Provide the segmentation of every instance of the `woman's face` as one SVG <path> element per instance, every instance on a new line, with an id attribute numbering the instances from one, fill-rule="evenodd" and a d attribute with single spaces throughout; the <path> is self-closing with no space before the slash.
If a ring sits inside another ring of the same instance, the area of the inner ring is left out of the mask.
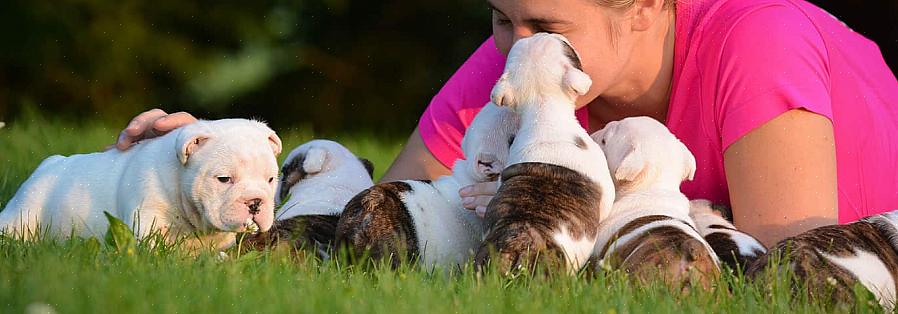
<path id="1" fill-rule="evenodd" d="M 618 9 L 603 7 L 590 0 L 487 0 L 493 11 L 492 26 L 496 45 L 503 55 L 507 54 L 514 42 L 521 38 L 528 37 L 539 32 L 558 33 L 569 39 L 580 56 L 584 70 L 591 78 L 593 82 L 589 92 L 577 99 L 577 108 L 585 106 L 599 95 L 622 80 L 623 70 L 629 61 L 629 56 L 634 44 L 625 9 Z"/>

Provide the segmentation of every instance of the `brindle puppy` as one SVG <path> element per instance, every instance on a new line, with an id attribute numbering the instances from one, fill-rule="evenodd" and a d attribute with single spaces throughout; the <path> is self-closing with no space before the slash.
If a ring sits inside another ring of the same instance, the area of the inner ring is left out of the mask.
<path id="1" fill-rule="evenodd" d="M 859 282 L 876 296 L 881 305 L 888 311 L 893 311 L 896 298 L 898 271 L 898 242 L 898 210 L 888 213 L 869 217 L 848 225 L 835 225 L 820 227 L 781 241 L 765 255 L 759 258 L 747 268 L 747 276 L 760 280 L 766 269 L 776 265 L 777 257 L 787 264 L 778 267 L 786 267 L 794 273 L 793 289 L 797 293 L 802 286 L 811 297 L 826 300 L 834 300 L 845 303 L 852 303 L 855 299 L 852 287 Z"/>
<path id="2" fill-rule="evenodd" d="M 574 239 L 595 239 L 598 228 L 598 216 L 601 193 L 588 177 L 565 167 L 542 163 L 529 162 L 515 164 L 505 169 L 501 175 L 502 184 L 488 207 L 484 221 L 490 228 L 484 241 L 475 258 L 476 264 L 482 266 L 490 262 L 491 256 L 497 256 L 498 260 L 494 261 L 499 270 L 506 271 L 522 268 L 532 269 L 538 262 L 548 270 L 568 268 L 569 258 L 564 249 L 558 245 L 560 238 L 560 234 L 565 234 Z M 584 243 L 591 246 L 592 242 Z"/>

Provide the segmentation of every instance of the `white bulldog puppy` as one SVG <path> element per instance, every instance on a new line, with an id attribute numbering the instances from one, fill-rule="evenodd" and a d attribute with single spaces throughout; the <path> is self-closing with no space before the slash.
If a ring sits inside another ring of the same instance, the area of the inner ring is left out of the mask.
<path id="1" fill-rule="evenodd" d="M 0 214 L 0 229 L 28 240 L 37 232 L 47 232 L 53 236 L 103 236 L 109 226 L 104 211 L 118 218 L 133 229 L 139 239 L 159 229 L 170 241 L 184 235 L 192 235 L 185 240 L 188 248 L 210 247 L 220 249 L 233 244 L 235 233 L 259 229 L 266 232 L 272 225 L 277 169 L 276 155 L 281 151 L 281 141 L 273 131 L 261 122 L 239 119 L 200 121 L 175 130 L 161 137 L 141 142 L 126 151 L 110 150 L 104 152 L 47 158 L 23 184 Z"/>
<path id="2" fill-rule="evenodd" d="M 355 197 L 347 204 L 337 228 L 337 244 L 347 246 L 356 253 L 368 252 L 375 259 L 390 258 L 395 267 L 403 258 L 414 259 L 426 267 L 459 265 L 468 262 L 480 243 L 483 232 L 482 221 L 475 212 L 464 208 L 458 192 L 461 188 L 471 184 L 496 180 L 508 157 L 509 146 L 518 127 L 519 120 L 513 112 L 489 103 L 478 114 L 468 128 L 461 144 L 465 159 L 455 161 L 451 176 L 443 176 L 432 182 L 424 180 L 405 180 L 378 184 Z"/>
<path id="3" fill-rule="evenodd" d="M 769 266 L 787 267 L 794 274 L 793 291 L 804 291 L 813 299 L 830 300 L 850 304 L 856 300 L 854 286 L 859 283 L 873 294 L 887 313 L 895 310 L 897 285 L 896 274 L 898 274 L 898 210 L 887 213 L 871 216 L 850 224 L 819 227 L 779 242 L 765 255 L 760 257 L 748 266 L 746 275 L 758 281 Z"/>
<path id="4" fill-rule="evenodd" d="M 345 206 L 353 196 L 372 186 L 373 164 L 366 159 L 357 157 L 349 150 L 337 142 L 326 140 L 312 140 L 295 148 L 285 159 L 281 171 L 282 175 L 278 189 L 277 203 L 280 204 L 286 200 L 277 214 L 275 223 L 270 231 L 252 235 L 245 240 L 248 246 L 258 249 L 286 245 L 291 248 L 316 250 L 320 257 L 328 259 L 333 245 L 337 223 Z"/>
<path id="5" fill-rule="evenodd" d="M 575 99 L 589 91 L 591 80 L 582 70 L 578 56 L 568 41 L 562 35 L 540 33 L 516 42 L 509 53 L 504 72 L 492 91 L 492 102 L 516 112 L 521 116 L 521 126 L 510 149 L 508 166 L 501 174 L 501 185 L 486 211 L 487 234 L 476 258 L 477 266 L 483 266 L 494 256 L 499 257 L 494 263 L 500 271 L 506 272 L 520 266 L 527 267 L 539 261 L 552 264 L 547 270 L 556 266 L 572 273 L 580 269 L 588 260 L 596 240 L 597 227 L 602 214 L 610 211 L 614 197 L 614 188 L 603 152 L 578 122 L 575 115 Z"/>
<path id="6" fill-rule="evenodd" d="M 766 252 L 766 248 L 754 237 L 738 229 L 713 208 L 710 201 L 702 199 L 690 200 L 690 216 L 694 221 L 697 230 L 712 248 L 720 260 L 732 270 L 743 270 L 752 262 Z"/>
<path id="7" fill-rule="evenodd" d="M 613 207 L 599 227 L 599 236 L 595 246 L 594 261 L 597 267 L 605 269 L 622 269 L 637 281 L 650 283 L 658 277 L 668 284 L 685 288 L 692 286 L 710 287 L 711 278 L 716 277 L 719 273 L 717 256 L 698 231 L 689 215 L 690 201 L 679 191 L 681 182 L 692 179 L 697 165 L 692 154 L 663 124 L 649 117 L 633 117 L 609 123 L 601 130 L 591 136 L 602 147 L 608 159 L 608 166 L 613 176 L 617 190 Z"/>

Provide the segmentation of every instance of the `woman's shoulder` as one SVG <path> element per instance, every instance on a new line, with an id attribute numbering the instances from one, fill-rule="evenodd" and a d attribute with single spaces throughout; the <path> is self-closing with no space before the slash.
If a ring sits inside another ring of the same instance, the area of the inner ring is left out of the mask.
<path id="1" fill-rule="evenodd" d="M 504 68 L 505 58 L 499 53 L 491 36 L 460 66 L 433 98 L 421 117 L 418 124 L 419 132 L 425 144 L 434 156 L 446 166 L 451 168 L 451 163 L 461 155 L 460 143 L 466 129 L 476 115 L 489 100 L 491 89 L 500 76 Z"/>

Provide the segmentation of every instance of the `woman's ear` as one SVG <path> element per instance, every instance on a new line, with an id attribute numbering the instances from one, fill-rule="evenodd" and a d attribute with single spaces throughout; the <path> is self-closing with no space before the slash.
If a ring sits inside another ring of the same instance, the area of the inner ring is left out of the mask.
<path id="1" fill-rule="evenodd" d="M 633 31 L 644 31 L 649 30 L 654 23 L 661 17 L 666 16 L 662 14 L 665 8 L 665 3 L 668 1 L 675 1 L 673 0 L 636 0 L 631 9 L 632 19 L 632 23 L 631 27 Z"/>

